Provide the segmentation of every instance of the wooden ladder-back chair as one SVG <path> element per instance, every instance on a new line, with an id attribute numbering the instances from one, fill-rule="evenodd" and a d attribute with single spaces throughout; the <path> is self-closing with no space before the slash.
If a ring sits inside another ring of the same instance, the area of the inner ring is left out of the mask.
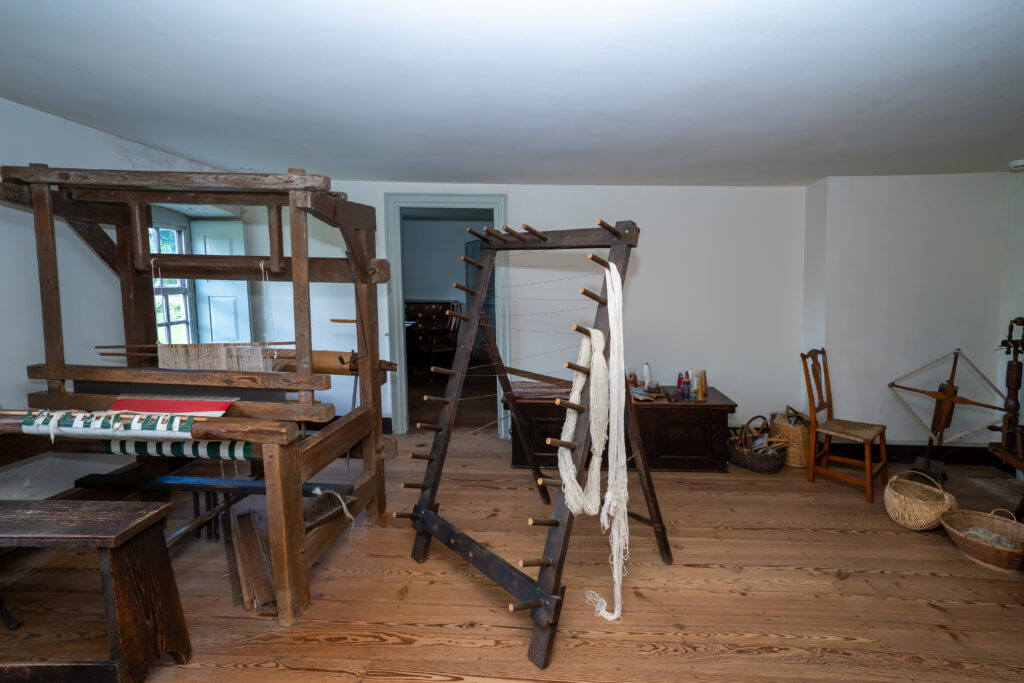
<path id="1" fill-rule="evenodd" d="M 873 502 L 873 479 L 881 471 L 883 482 L 888 480 L 885 433 L 886 426 L 838 419 L 833 417 L 833 405 L 826 349 L 820 348 L 801 354 L 810 410 L 810 430 L 813 437 L 809 441 L 808 480 L 813 482 L 817 472 L 865 488 L 867 502 Z M 829 452 L 833 437 L 864 443 L 864 460 L 833 455 Z M 828 469 L 832 461 L 864 467 L 864 479 Z M 876 438 L 879 442 L 880 462 L 874 465 L 872 461 L 872 445 Z M 826 410 L 826 419 L 819 423 L 818 412 Z"/>

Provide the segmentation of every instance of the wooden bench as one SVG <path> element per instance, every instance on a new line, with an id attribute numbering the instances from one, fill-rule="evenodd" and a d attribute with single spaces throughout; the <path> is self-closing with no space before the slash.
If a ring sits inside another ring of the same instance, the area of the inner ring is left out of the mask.
<path id="1" fill-rule="evenodd" d="M 106 612 L 110 657 L 109 661 L 60 663 L 41 662 L 0 664 L 0 680 L 93 680 L 144 681 L 153 662 L 170 652 L 180 664 L 191 659 L 191 645 L 164 538 L 165 519 L 173 507 L 169 503 L 117 501 L 47 501 L 0 501 L 0 547 L 40 548 L 45 547 L 98 548 Z"/>

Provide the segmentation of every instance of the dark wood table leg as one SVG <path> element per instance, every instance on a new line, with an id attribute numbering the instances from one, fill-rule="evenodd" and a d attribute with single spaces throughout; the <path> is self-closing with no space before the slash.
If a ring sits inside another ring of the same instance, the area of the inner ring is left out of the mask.
<path id="1" fill-rule="evenodd" d="M 152 664 L 168 652 L 181 664 L 191 660 L 191 646 L 178 592 L 164 538 L 165 521 L 161 520 L 119 547 L 100 549 L 100 564 L 106 608 L 110 658 L 121 662 L 121 680 L 144 681 Z"/>

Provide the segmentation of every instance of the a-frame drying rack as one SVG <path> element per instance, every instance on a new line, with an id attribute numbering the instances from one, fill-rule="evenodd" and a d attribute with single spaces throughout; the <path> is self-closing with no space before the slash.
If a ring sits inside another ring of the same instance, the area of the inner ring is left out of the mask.
<path id="1" fill-rule="evenodd" d="M 469 231 L 482 242 L 480 260 L 461 259 L 478 270 L 472 287 L 455 286 L 468 294 L 465 314 L 448 312 L 462 322 L 452 369 L 431 368 L 449 379 L 444 397 L 426 397 L 444 405 L 437 424 L 418 423 L 416 428 L 435 432 L 430 454 L 411 454 L 412 458 L 427 461 L 423 483 L 404 483 L 402 487 L 422 490 L 417 502 L 410 513 L 395 513 L 396 517 L 410 518 L 417 533 L 411 556 L 418 562 L 424 561 L 430 538 L 435 538 L 511 595 L 510 611 L 528 611 L 535 624 L 527 656 L 540 668 L 548 666 L 565 590 L 561 580 L 574 517 L 567 507 L 558 476 L 548 477 L 539 470 L 507 374 L 560 382 L 553 378 L 508 368 L 501 360 L 490 323 L 484 318 L 483 307 L 498 251 L 566 249 L 609 249 L 608 261 L 589 253 L 590 260 L 606 268 L 613 262 L 624 280 L 632 248 L 638 244 L 639 230 L 633 221 L 621 221 L 612 226 L 600 220 L 597 228 L 541 232 L 524 224 L 525 234 L 504 227 L 504 233 L 484 227 L 484 233 Z M 558 487 L 549 518 L 529 520 L 531 525 L 548 528 L 543 554 L 537 559 L 519 559 L 517 567 L 460 530 L 438 513 L 437 494 L 474 342 L 479 330 L 483 335 L 484 346 L 496 371 L 511 412 L 515 433 L 525 449 L 540 494 L 545 503 L 552 502 L 547 487 Z M 630 512 L 630 517 L 652 526 L 664 562 L 672 563 L 672 556 L 645 454 L 632 401 L 626 393 L 626 432 L 650 516 Z M 552 439 L 548 443 L 571 448 L 577 472 L 582 475 L 590 448 L 589 419 L 579 419 L 571 444 Z M 580 293 L 598 302 L 593 328 L 608 333 L 609 323 L 604 285 L 600 294 L 583 289 Z M 558 399 L 554 403 L 567 410 L 585 411 L 589 404 L 590 382 L 586 382 L 579 405 Z M 539 574 L 536 581 L 518 568 L 539 566 Z M 589 335 L 588 328 L 574 325 L 575 331 Z M 568 363 L 575 371 L 587 373 L 587 369 Z"/>

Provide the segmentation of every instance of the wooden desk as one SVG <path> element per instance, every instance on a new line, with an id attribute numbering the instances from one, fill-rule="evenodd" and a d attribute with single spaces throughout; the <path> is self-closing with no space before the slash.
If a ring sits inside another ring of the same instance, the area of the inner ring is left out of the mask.
<path id="1" fill-rule="evenodd" d="M 656 469 L 694 471 L 716 471 L 727 472 L 728 415 L 735 412 L 736 403 L 714 387 L 710 387 L 706 401 L 670 402 L 664 399 L 648 402 L 636 402 L 638 420 L 650 467 Z M 544 443 L 547 437 L 559 438 L 566 410 L 553 405 L 552 399 L 522 398 L 517 401 L 522 407 L 527 426 L 528 436 L 542 467 L 557 467 L 556 450 Z M 528 467 L 526 457 L 516 438 L 513 438 L 512 467 Z"/>

